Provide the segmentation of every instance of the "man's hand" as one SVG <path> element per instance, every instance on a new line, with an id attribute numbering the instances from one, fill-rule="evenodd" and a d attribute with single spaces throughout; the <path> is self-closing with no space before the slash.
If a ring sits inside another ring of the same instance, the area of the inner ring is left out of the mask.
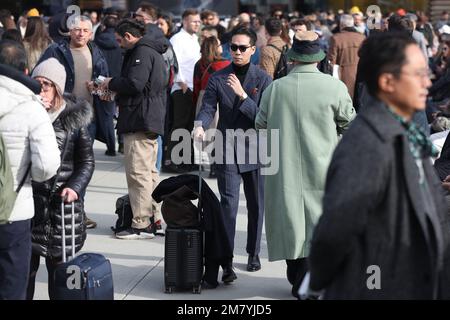
<path id="1" fill-rule="evenodd" d="M 193 129 L 192 137 L 194 140 L 201 141 L 203 140 L 205 132 L 204 131 L 203 127 L 199 126 Z"/>
<path id="2" fill-rule="evenodd" d="M 183 82 L 178 82 L 178 84 L 181 88 L 184 95 L 185 94 L 189 88 L 187 84 Z"/>
<path id="3" fill-rule="evenodd" d="M 107 77 L 109 78 L 105 78 L 105 80 L 99 85 L 99 89 L 105 91 L 107 91 L 109 88 L 109 84 L 112 79 L 111 77 Z"/>
<path id="4" fill-rule="evenodd" d="M 235 74 L 230 74 L 228 77 L 227 81 L 227 85 L 228 85 L 232 88 L 234 92 L 237 96 L 241 97 L 243 96 L 245 92 L 239 80 L 236 76 Z"/>
<path id="5" fill-rule="evenodd" d="M 92 81 L 86 81 L 86 86 L 88 90 L 92 95 L 96 89 L 96 86 L 94 82 Z"/>
<path id="6" fill-rule="evenodd" d="M 73 190 L 69 188 L 64 188 L 62 192 L 61 193 L 61 197 L 66 200 L 64 201 L 67 203 L 71 203 L 79 199 L 77 193 Z"/>

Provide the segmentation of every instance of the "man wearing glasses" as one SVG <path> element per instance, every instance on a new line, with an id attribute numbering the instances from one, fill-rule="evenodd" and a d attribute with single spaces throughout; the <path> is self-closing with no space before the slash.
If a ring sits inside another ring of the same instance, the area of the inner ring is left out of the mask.
<path id="1" fill-rule="evenodd" d="M 259 110 L 259 105 L 262 93 L 271 82 L 270 76 L 256 66 L 250 63 L 251 56 L 255 53 L 256 33 L 244 26 L 233 31 L 230 46 L 233 63 L 228 67 L 213 74 L 210 79 L 204 95 L 202 106 L 196 120 L 202 124 L 194 129 L 194 139 L 201 140 L 204 135 L 204 128 L 208 128 L 213 119 L 219 103 L 219 114 L 218 129 L 224 138 L 229 129 L 235 133 L 230 145 L 229 139 L 223 145 L 222 158 L 218 158 L 217 169 L 217 175 L 219 192 L 221 196 L 221 208 L 227 231 L 227 237 L 232 249 L 234 248 L 235 227 L 239 203 L 240 183 L 243 179 L 245 197 L 247 201 L 248 217 L 246 250 L 248 255 L 247 271 L 258 271 L 261 267 L 259 258 L 260 244 L 263 220 L 263 197 L 264 193 L 263 184 L 259 163 L 253 163 L 249 160 L 258 150 L 258 144 L 241 143 L 243 134 L 239 134 L 236 130 L 246 131 L 254 128 L 255 117 Z M 232 283 L 237 277 L 232 267 L 232 257 L 226 261 L 217 262 L 217 270 L 220 263 L 223 269 L 222 281 L 226 283 Z M 245 161 L 237 161 L 236 154 L 232 157 L 226 157 L 227 152 L 234 151 L 238 153 L 245 151 Z M 204 280 L 210 284 L 214 285 L 217 275 L 205 275 Z M 246 132 L 246 138 L 256 141 L 256 130 L 254 134 Z M 236 145 L 234 141 L 239 141 Z"/>

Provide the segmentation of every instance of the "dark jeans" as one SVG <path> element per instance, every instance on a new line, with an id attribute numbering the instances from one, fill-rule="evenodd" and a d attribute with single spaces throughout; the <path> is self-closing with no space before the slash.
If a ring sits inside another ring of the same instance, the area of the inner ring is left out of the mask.
<path id="1" fill-rule="evenodd" d="M 29 268 L 31 252 L 31 229 L 30 220 L 26 220 L 0 225 L 0 300 L 24 300 L 26 296 L 26 291 L 28 280 Z"/>
<path id="2" fill-rule="evenodd" d="M 40 265 L 40 256 L 38 255 L 32 254 L 29 272 L 29 278 L 27 292 L 27 297 L 26 295 L 27 300 L 32 300 L 34 296 L 35 288 L 36 275 Z M 59 263 L 59 261 L 50 259 L 51 258 L 45 258 L 45 261 L 48 273 L 48 293 L 50 300 L 55 300 L 54 291 L 54 272 L 56 267 Z"/>

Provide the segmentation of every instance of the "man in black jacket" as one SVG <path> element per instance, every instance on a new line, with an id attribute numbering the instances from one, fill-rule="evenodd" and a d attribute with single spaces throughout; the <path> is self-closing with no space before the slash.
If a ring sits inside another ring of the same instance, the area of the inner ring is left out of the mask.
<path id="1" fill-rule="evenodd" d="M 127 49 L 124 58 L 121 76 L 106 80 L 101 86 L 117 93 L 116 101 L 119 106 L 119 116 L 117 126 L 118 132 L 124 135 L 125 168 L 130 199 L 133 215 L 132 227 L 115 235 L 119 239 L 144 239 L 153 238 L 156 231 L 156 226 L 151 224 L 150 220 L 158 209 L 152 209 L 152 200 L 150 196 L 159 179 L 156 165 L 158 143 L 157 136 L 163 134 L 165 111 L 163 96 L 165 94 L 166 70 L 162 54 L 167 48 L 166 44 L 154 38 L 144 36 L 146 27 L 141 23 L 130 19 L 124 19 L 116 28 L 116 33 L 123 48 Z M 153 202 L 153 208 L 158 208 L 157 204 Z"/>

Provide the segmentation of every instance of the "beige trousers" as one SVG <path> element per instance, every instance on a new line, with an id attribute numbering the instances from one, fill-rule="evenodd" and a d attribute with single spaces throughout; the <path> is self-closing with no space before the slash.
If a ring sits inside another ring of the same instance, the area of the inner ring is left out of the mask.
<path id="1" fill-rule="evenodd" d="M 161 215 L 160 210 L 160 205 L 152 199 L 151 194 L 159 182 L 158 172 L 156 168 L 157 152 L 158 148 L 157 135 L 153 133 L 138 132 L 140 133 L 134 133 L 124 134 L 124 162 L 131 208 L 133 213 L 132 227 L 140 229 L 147 228 L 150 224 L 150 217 L 155 216 L 155 221 L 159 219 Z"/>

